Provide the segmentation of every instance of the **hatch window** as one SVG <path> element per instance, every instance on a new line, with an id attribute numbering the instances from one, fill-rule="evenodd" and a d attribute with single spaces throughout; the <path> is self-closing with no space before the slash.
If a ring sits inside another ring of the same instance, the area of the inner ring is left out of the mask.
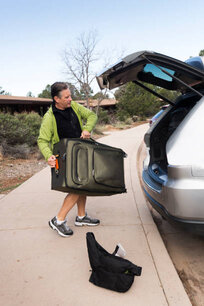
<path id="1" fill-rule="evenodd" d="M 159 68 L 152 64 L 149 64 L 149 63 L 144 66 L 143 73 L 145 73 L 146 75 L 146 73 L 150 74 L 154 77 L 164 80 L 168 82 L 172 82 L 172 78 L 168 75 L 160 70 Z M 170 69 L 165 68 L 161 66 L 158 66 L 161 68 L 166 70 L 169 74 L 174 75 L 175 73 L 176 72 Z"/>

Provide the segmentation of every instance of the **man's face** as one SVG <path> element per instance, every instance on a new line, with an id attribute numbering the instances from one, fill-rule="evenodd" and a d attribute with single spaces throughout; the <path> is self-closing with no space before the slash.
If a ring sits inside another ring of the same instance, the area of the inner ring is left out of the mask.
<path id="1" fill-rule="evenodd" d="M 56 104 L 55 102 L 55 106 L 59 109 L 64 110 L 69 107 L 71 107 L 71 102 L 72 100 L 70 91 L 68 89 L 64 89 L 66 90 L 62 90 L 59 94 L 59 97 L 57 96 L 54 97 Z"/>

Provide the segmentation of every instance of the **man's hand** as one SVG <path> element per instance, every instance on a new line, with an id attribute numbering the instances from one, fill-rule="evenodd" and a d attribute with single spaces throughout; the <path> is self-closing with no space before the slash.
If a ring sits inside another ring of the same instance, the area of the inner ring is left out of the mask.
<path id="1" fill-rule="evenodd" d="M 56 159 L 55 155 L 53 155 L 49 157 L 48 160 L 48 164 L 51 168 L 55 168 L 56 163 Z"/>
<path id="2" fill-rule="evenodd" d="M 85 139 L 90 138 L 91 134 L 87 131 L 85 130 L 83 131 L 82 131 L 81 135 L 80 139 L 81 138 Z"/>

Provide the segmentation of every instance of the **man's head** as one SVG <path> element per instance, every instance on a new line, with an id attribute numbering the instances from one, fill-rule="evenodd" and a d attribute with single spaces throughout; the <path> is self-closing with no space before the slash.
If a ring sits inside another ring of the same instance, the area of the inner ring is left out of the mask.
<path id="1" fill-rule="evenodd" d="M 55 82 L 51 87 L 51 94 L 52 98 L 55 103 L 55 106 L 59 109 L 63 110 L 71 106 L 71 102 L 72 100 L 70 91 L 68 86 L 67 83 L 63 82 Z"/>

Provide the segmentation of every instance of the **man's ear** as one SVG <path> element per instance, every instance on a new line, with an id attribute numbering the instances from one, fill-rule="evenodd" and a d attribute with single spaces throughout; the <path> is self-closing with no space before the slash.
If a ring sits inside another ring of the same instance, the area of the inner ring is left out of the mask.
<path id="1" fill-rule="evenodd" d="M 60 99 L 58 96 L 54 96 L 54 101 L 57 103 L 59 103 Z"/>

